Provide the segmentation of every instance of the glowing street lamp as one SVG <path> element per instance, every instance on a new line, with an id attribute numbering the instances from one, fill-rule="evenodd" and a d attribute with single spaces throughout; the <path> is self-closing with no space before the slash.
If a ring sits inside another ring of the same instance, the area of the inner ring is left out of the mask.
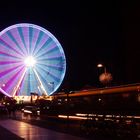
<path id="1" fill-rule="evenodd" d="M 106 73 L 106 67 L 102 64 L 97 64 L 97 67 L 100 68 L 104 68 L 104 73 Z"/>
<path id="2" fill-rule="evenodd" d="M 104 66 L 102 64 L 98 64 L 97 67 L 99 67 L 99 68 Z"/>
<path id="3" fill-rule="evenodd" d="M 105 85 L 109 83 L 110 83 L 111 79 L 112 81 L 112 77 L 111 73 L 107 72 L 106 67 L 102 64 L 98 64 L 97 67 L 100 68 L 104 68 L 104 73 L 102 73 L 99 77 L 99 81 Z"/>

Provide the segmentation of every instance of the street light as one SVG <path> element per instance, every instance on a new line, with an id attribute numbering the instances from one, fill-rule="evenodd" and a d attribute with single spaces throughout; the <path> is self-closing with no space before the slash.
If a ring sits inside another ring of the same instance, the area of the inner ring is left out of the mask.
<path id="1" fill-rule="evenodd" d="M 97 64 L 97 67 L 103 67 L 103 64 Z"/>
<path id="2" fill-rule="evenodd" d="M 102 64 L 97 64 L 97 67 L 100 68 L 104 68 L 104 73 L 108 73 L 106 71 L 106 67 Z"/>
<path id="3" fill-rule="evenodd" d="M 105 85 L 106 85 L 111 82 L 112 78 L 112 77 L 111 73 L 107 72 L 106 67 L 102 64 L 98 64 L 97 67 L 100 68 L 104 68 L 104 72 L 99 76 L 99 81 Z"/>

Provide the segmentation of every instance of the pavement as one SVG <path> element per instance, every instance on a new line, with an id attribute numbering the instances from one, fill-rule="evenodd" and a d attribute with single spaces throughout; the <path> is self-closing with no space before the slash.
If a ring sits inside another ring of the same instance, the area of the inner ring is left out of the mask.
<path id="1" fill-rule="evenodd" d="M 0 139 L 3 140 L 24 140 L 22 138 L 13 133 L 1 126 L 0 127 Z"/>
<path id="2" fill-rule="evenodd" d="M 37 126 L 27 123 L 20 121 L 9 119 L 1 119 L 0 122 L 0 139 L 3 140 L 24 140 L 22 139 L 27 140 L 86 140 L 86 138 L 79 137 L 64 133 L 58 132 L 48 129 Z"/>

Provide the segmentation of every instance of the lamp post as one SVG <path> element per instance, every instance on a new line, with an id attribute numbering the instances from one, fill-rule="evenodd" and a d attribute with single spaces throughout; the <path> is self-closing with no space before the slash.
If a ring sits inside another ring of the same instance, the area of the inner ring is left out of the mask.
<path id="1" fill-rule="evenodd" d="M 112 77 L 111 73 L 107 72 L 106 67 L 102 64 L 98 64 L 97 67 L 100 68 L 104 68 L 104 72 L 99 76 L 99 81 L 105 85 L 106 85 L 111 82 L 112 78 Z"/>
<path id="2" fill-rule="evenodd" d="M 104 68 L 104 73 L 107 73 L 106 68 L 103 64 L 97 64 L 97 67 L 100 68 Z"/>

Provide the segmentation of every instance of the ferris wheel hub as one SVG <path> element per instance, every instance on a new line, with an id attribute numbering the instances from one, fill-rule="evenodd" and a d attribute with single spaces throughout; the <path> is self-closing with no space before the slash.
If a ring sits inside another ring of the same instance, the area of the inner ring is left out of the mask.
<path id="1" fill-rule="evenodd" d="M 29 57 L 25 58 L 24 62 L 27 67 L 33 67 L 36 63 L 36 61 L 34 57 L 32 56 L 27 56 Z"/>

